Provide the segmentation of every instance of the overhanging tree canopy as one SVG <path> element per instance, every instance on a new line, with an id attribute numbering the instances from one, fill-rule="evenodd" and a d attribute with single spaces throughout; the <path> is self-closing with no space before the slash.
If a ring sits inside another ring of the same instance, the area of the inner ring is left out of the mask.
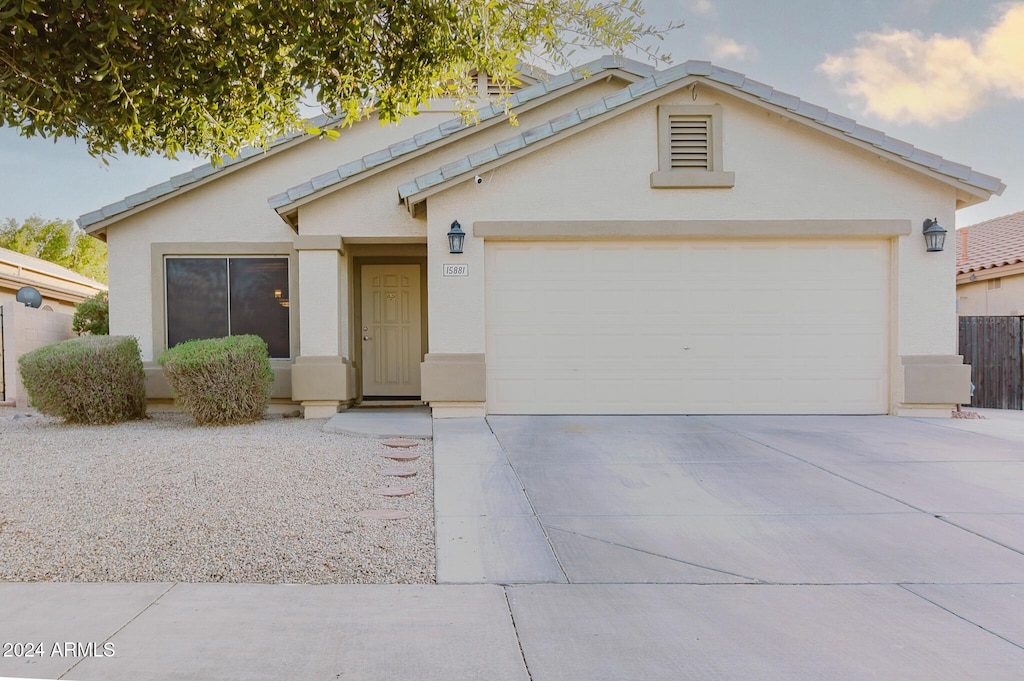
<path id="1" fill-rule="evenodd" d="M 299 128 L 309 115 L 301 102 L 313 95 L 323 110 L 352 123 L 373 108 L 384 122 L 410 115 L 427 99 L 448 95 L 465 102 L 474 94 L 468 74 L 473 67 L 486 71 L 499 83 L 511 84 L 521 59 L 542 58 L 564 67 L 577 47 L 598 47 L 618 52 L 631 45 L 657 57 L 649 42 L 675 26 L 655 27 L 644 22 L 640 0 L 190 0 L 0 0 L 0 116 L 26 136 L 83 138 L 91 153 L 102 156 L 116 151 L 173 156 L 183 151 L 201 155 L 231 153 L 246 145 L 264 146 L 274 136 Z"/>

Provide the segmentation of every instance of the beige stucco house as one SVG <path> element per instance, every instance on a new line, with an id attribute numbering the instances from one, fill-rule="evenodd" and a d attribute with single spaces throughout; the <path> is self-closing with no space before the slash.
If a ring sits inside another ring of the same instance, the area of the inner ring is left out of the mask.
<path id="1" fill-rule="evenodd" d="M 956 237 L 956 276 L 959 316 L 979 316 L 1024 315 L 1024 212 L 1018 212 L 957 230 Z"/>
<path id="2" fill-rule="evenodd" d="M 337 142 L 299 136 L 281 141 L 266 153 L 250 151 L 223 167 L 198 169 L 80 218 L 81 227 L 109 244 L 112 333 L 138 335 L 149 367 L 151 397 L 168 397 L 153 361 L 165 347 L 188 337 L 257 331 L 268 339 L 276 371 L 275 397 L 300 403 L 306 416 L 324 416 L 367 399 L 415 399 L 430 403 L 435 416 L 525 413 L 690 413 L 947 414 L 951 404 L 968 401 L 970 371 L 956 354 L 953 249 L 926 253 L 921 224 L 929 217 L 952 227 L 955 209 L 987 200 L 1003 183 L 728 70 L 693 60 L 660 72 L 627 60 L 609 58 L 523 88 L 512 99 L 520 125 L 511 127 L 498 108 L 483 108 L 478 125 L 465 125 L 443 102 L 395 127 L 371 119 L 344 130 Z M 463 253 L 453 253 L 449 238 L 456 221 L 465 233 Z"/>

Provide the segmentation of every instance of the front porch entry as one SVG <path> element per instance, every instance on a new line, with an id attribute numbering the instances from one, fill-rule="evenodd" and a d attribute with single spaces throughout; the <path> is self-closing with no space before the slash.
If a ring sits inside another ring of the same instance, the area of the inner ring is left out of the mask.
<path id="1" fill-rule="evenodd" d="M 364 264 L 361 268 L 361 314 L 358 337 L 361 343 L 362 363 L 362 400 L 418 399 L 421 393 L 420 364 L 423 356 L 421 318 L 421 270 L 419 264 Z"/>

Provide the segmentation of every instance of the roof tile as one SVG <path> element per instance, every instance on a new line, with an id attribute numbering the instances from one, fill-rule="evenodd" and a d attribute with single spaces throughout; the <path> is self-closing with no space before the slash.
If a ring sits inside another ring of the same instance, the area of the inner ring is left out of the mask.
<path id="1" fill-rule="evenodd" d="M 778 90 L 774 90 L 767 101 L 788 110 L 795 110 L 799 107 L 801 100 L 795 96 Z"/>
<path id="2" fill-rule="evenodd" d="M 311 182 L 307 182 L 294 187 L 290 188 L 287 193 L 289 197 L 294 201 L 309 195 L 315 191 Z"/>
<path id="3" fill-rule="evenodd" d="M 475 168 L 497 159 L 501 156 L 500 155 L 496 147 L 492 145 L 492 146 L 479 150 L 471 154 L 467 157 L 472 167 Z"/>
<path id="4" fill-rule="evenodd" d="M 603 98 L 605 104 L 609 110 L 632 100 L 631 96 L 628 89 L 624 89 L 616 92 Z"/>
<path id="5" fill-rule="evenodd" d="M 525 131 L 522 135 L 524 142 L 528 145 L 549 137 L 554 134 L 553 126 L 551 122 L 549 122 Z"/>
<path id="6" fill-rule="evenodd" d="M 708 61 L 696 60 L 688 60 L 685 64 L 688 74 L 695 75 L 707 76 L 711 74 L 712 70 L 712 63 Z"/>
<path id="7" fill-rule="evenodd" d="M 689 61 L 669 68 L 654 74 L 653 77 L 655 83 L 658 87 L 662 87 L 692 74 L 689 69 Z"/>
<path id="8" fill-rule="evenodd" d="M 825 125 L 844 132 L 850 132 L 855 128 L 857 124 L 853 119 L 830 112 L 829 113 L 823 122 Z"/>
<path id="9" fill-rule="evenodd" d="M 361 158 L 360 158 L 340 166 L 337 170 L 340 180 L 344 180 L 365 170 L 367 167 Z"/>
<path id="10" fill-rule="evenodd" d="M 494 145 L 499 154 L 503 156 L 518 150 L 526 146 L 526 143 L 523 138 L 522 134 L 500 141 Z"/>
<path id="11" fill-rule="evenodd" d="M 603 113 L 607 111 L 608 109 L 603 99 L 599 99 L 587 105 L 581 107 L 576 110 L 580 116 L 581 120 L 585 120 Z"/>
<path id="12" fill-rule="evenodd" d="M 420 189 L 425 189 L 440 183 L 445 179 L 440 169 L 428 173 L 420 176 L 415 179 L 416 186 Z"/>
<path id="13" fill-rule="evenodd" d="M 366 168 L 372 168 L 392 160 L 393 158 L 389 147 L 367 155 L 362 158 L 363 163 Z"/>
<path id="14" fill-rule="evenodd" d="M 413 140 L 421 147 L 441 139 L 445 136 L 438 127 L 434 127 L 414 135 Z"/>
<path id="15" fill-rule="evenodd" d="M 818 122 L 824 122 L 829 114 L 828 110 L 823 107 L 811 104 L 805 101 L 801 101 L 794 112 L 802 116 L 809 118 Z"/>
<path id="16" fill-rule="evenodd" d="M 769 100 L 774 90 L 772 87 L 758 81 L 746 77 L 739 89 L 747 93 L 764 100 Z"/>
<path id="17" fill-rule="evenodd" d="M 908 157 L 912 154 L 914 149 L 913 145 L 886 135 L 881 145 L 881 148 L 902 157 Z"/>
<path id="18" fill-rule="evenodd" d="M 961 274 L 1024 261 L 1024 211 L 965 227 L 955 232 L 957 273 Z"/>
<path id="19" fill-rule="evenodd" d="M 920 149 L 916 149 L 908 160 L 937 171 L 941 167 L 942 157 L 932 153 L 924 151 Z"/>
<path id="20" fill-rule="evenodd" d="M 582 121 L 579 111 L 575 110 L 551 120 L 550 124 L 553 131 L 557 133 L 561 130 L 576 125 Z"/>
<path id="21" fill-rule="evenodd" d="M 440 169 L 441 174 L 444 179 L 449 179 L 463 173 L 471 171 L 473 168 L 468 158 L 461 158 L 453 162 L 443 165 Z"/>
<path id="22" fill-rule="evenodd" d="M 741 87 L 745 79 L 743 74 L 727 69 L 719 67 L 713 67 L 708 77 L 712 80 L 735 87 Z"/>
<path id="23" fill-rule="evenodd" d="M 647 78 L 630 85 L 627 88 L 632 98 L 638 98 L 657 89 L 657 86 L 653 78 Z"/>
<path id="24" fill-rule="evenodd" d="M 847 134 L 851 137 L 877 146 L 881 146 L 886 136 L 881 131 L 862 125 L 858 124 Z"/>
<path id="25" fill-rule="evenodd" d="M 325 173 L 312 178 L 311 183 L 315 190 L 319 190 L 326 186 L 330 186 L 343 180 L 337 169 Z"/>

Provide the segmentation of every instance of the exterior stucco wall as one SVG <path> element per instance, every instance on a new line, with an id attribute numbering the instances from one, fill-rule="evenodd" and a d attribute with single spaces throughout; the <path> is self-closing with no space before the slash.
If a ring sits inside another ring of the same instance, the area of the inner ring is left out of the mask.
<path id="1" fill-rule="evenodd" d="M 18 407 L 29 406 L 29 398 L 19 375 L 17 360 L 23 355 L 42 346 L 72 338 L 76 335 L 72 329 L 73 316 L 55 311 L 29 308 L 20 303 L 12 302 L 3 302 L 2 309 L 3 332 L 2 337 L 3 348 L 0 353 L 3 363 L 4 382 L 4 401 L 14 401 Z"/>
<path id="2" fill-rule="evenodd" d="M 496 169 L 485 184 L 478 186 L 470 180 L 428 198 L 428 249 L 430 260 L 430 353 L 484 353 L 483 239 L 472 236 L 472 223 L 487 220 L 668 220 L 907 219 L 915 226 L 911 235 L 894 239 L 894 317 L 897 321 L 894 355 L 949 355 L 957 352 L 952 248 L 942 253 L 926 253 L 919 227 L 925 218 L 936 216 L 941 224 L 953 225 L 954 189 L 826 135 L 729 96 L 698 87 L 698 104 L 722 104 L 724 170 L 736 172 L 734 189 L 651 189 L 649 177 L 657 167 L 657 104 L 692 104 L 689 90 L 670 95 Z M 463 256 L 448 256 L 445 235 L 455 218 L 469 231 Z M 453 260 L 469 264 L 469 278 L 442 278 L 439 263 Z"/>
<path id="3" fill-rule="evenodd" d="M 375 120 L 368 120 L 344 131 L 339 140 L 311 140 L 276 154 L 114 224 L 107 229 L 111 310 L 111 333 L 138 336 L 144 360 L 153 360 L 162 349 L 162 339 L 155 339 L 152 324 L 150 244 L 156 242 L 200 243 L 219 242 L 289 242 L 295 233 L 267 204 L 268 197 L 354 159 L 433 126 L 450 116 L 451 112 L 437 111 L 406 120 L 402 125 L 379 126 Z"/>
<path id="4" fill-rule="evenodd" d="M 993 279 L 979 281 L 958 285 L 956 291 L 959 301 L 958 312 L 959 316 L 993 316 L 1010 315 L 1015 316 L 1024 315 L 1024 274 L 999 277 L 999 288 L 989 290 L 990 283 Z"/>

